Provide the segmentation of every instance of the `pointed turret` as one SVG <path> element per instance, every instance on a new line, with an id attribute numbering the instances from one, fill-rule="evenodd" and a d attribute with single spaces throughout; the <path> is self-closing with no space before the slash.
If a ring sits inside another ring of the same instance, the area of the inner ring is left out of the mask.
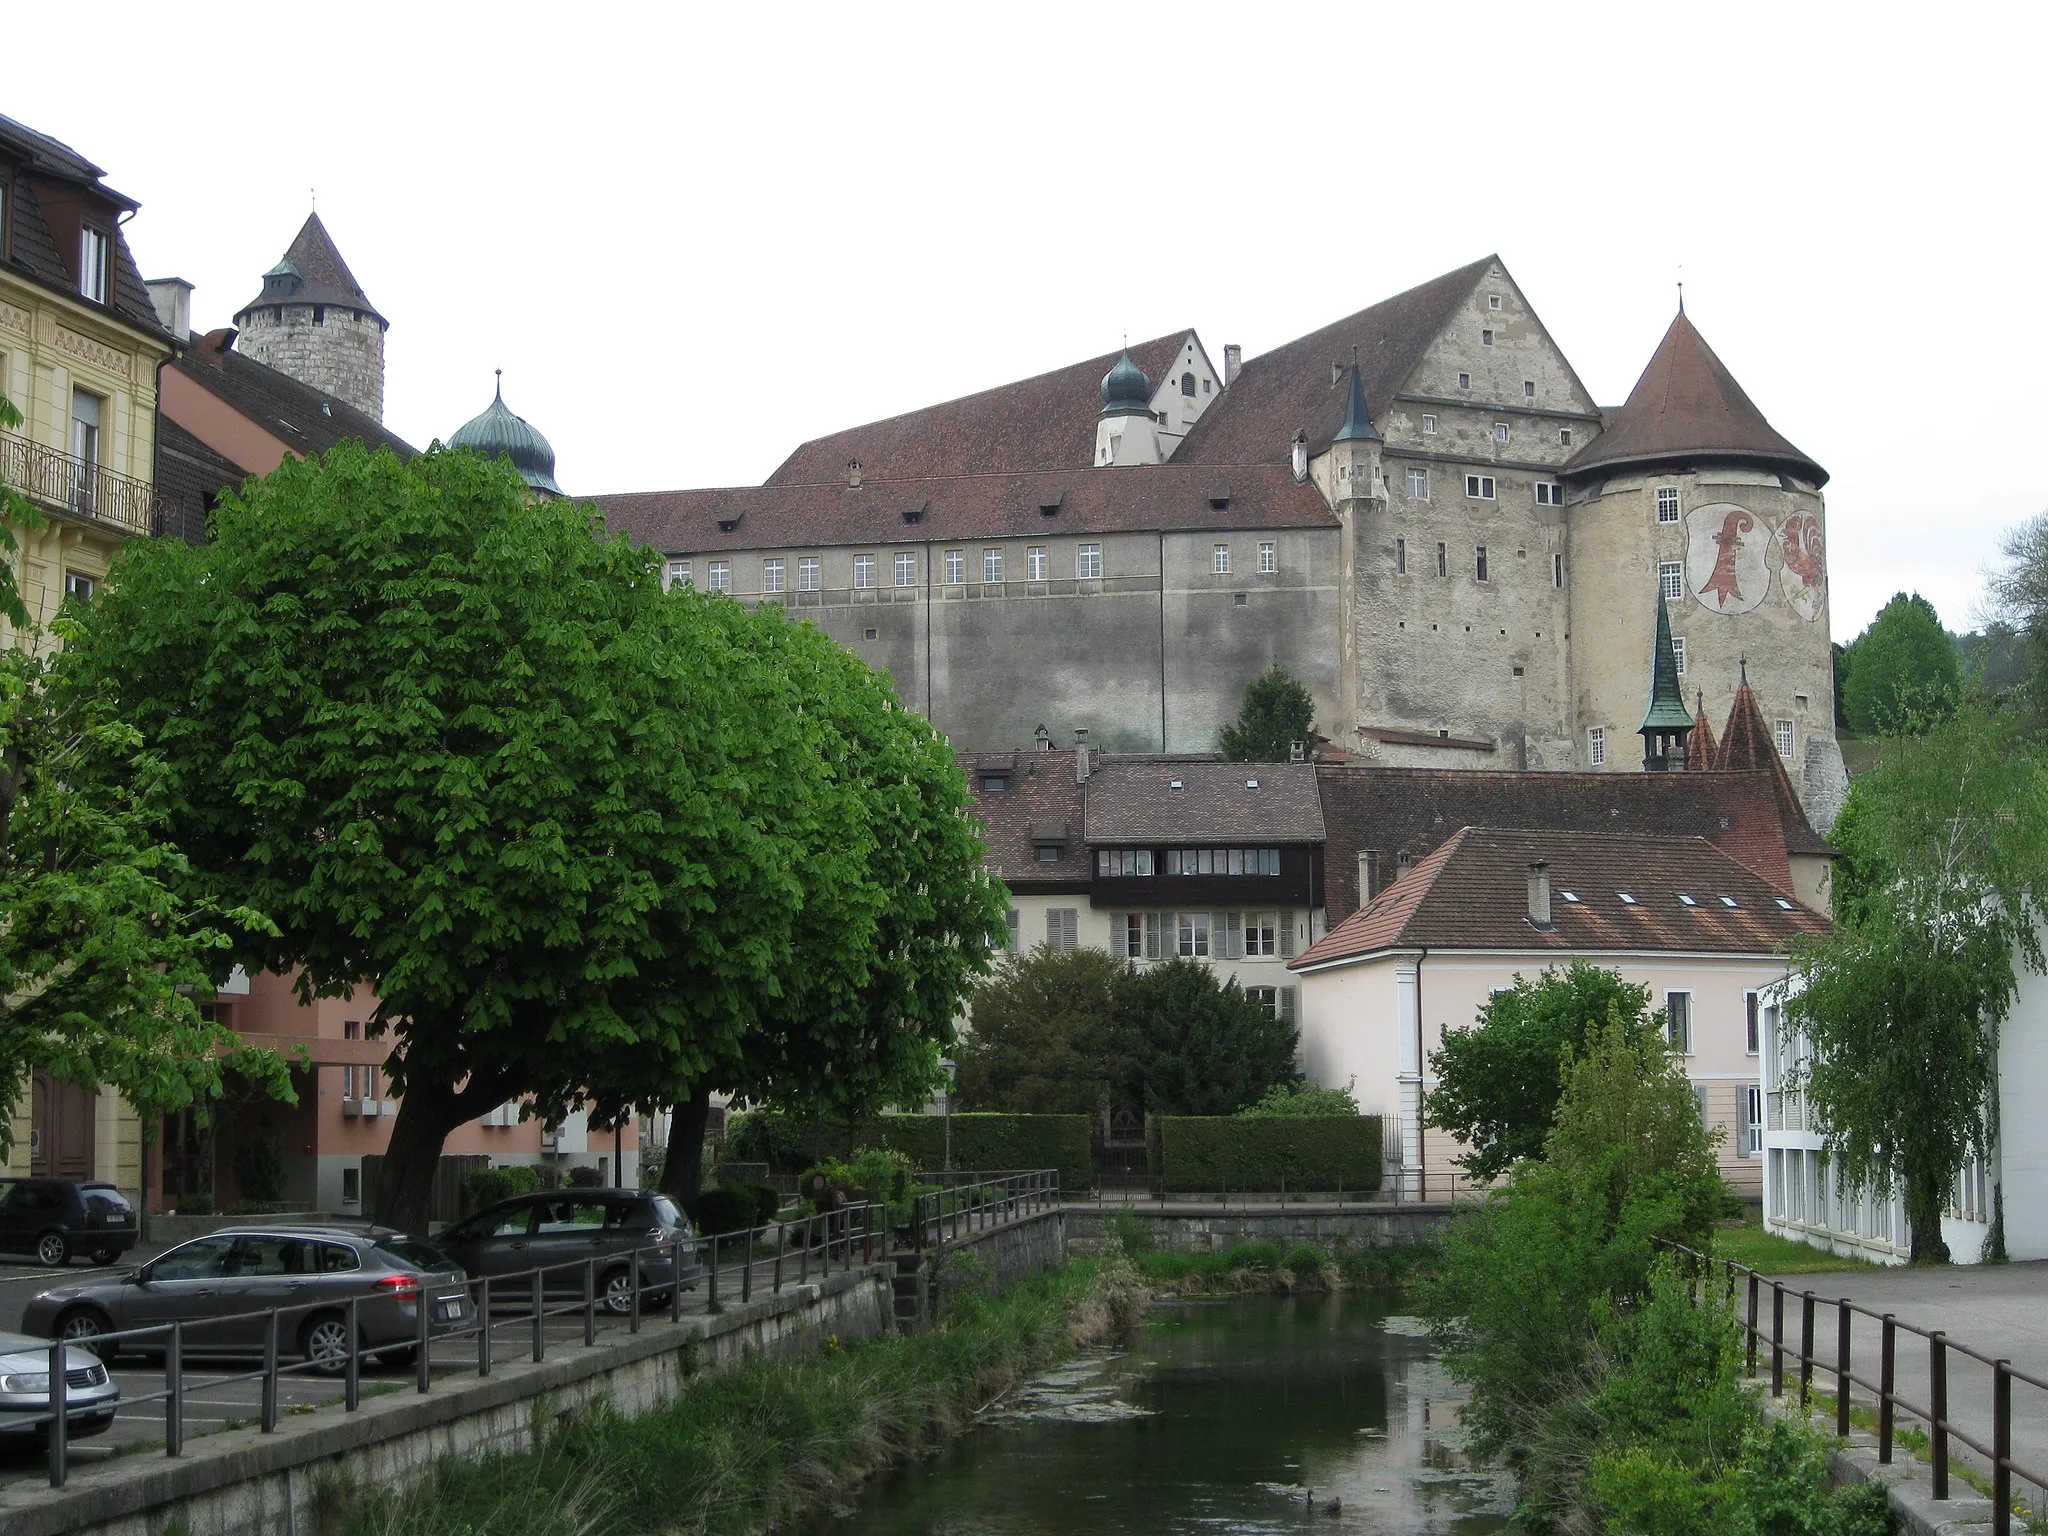
<path id="1" fill-rule="evenodd" d="M 1704 711 L 1703 692 L 1696 690 L 1696 707 L 1692 731 L 1688 743 L 1686 766 L 1687 771 L 1697 772 L 1712 771 L 1716 751 L 1716 740 Z"/>
<path id="2" fill-rule="evenodd" d="M 311 213 L 282 258 L 264 274 L 260 293 L 235 316 L 238 351 L 381 420 L 384 385 L 384 335 L 389 323 L 374 307 L 340 254 L 319 215 Z"/>
<path id="3" fill-rule="evenodd" d="M 1693 716 L 1683 708 L 1666 599 L 1660 586 L 1657 600 L 1650 703 L 1638 732 L 1644 739 L 1644 771 L 1683 770 L 1687 761 L 1687 739 L 1693 727 Z"/>
<path id="4" fill-rule="evenodd" d="M 1360 367 L 1354 359 L 1350 372 L 1346 418 L 1333 440 L 1333 444 L 1355 441 L 1381 441 L 1381 435 L 1371 421 L 1366 402 Z"/>
<path id="5" fill-rule="evenodd" d="M 1585 446 L 1568 466 L 1569 473 L 1707 460 L 1742 463 L 1789 472 L 1817 488 L 1826 483 L 1828 473 L 1773 428 L 1682 311 L 1675 317 L 1626 403 L 1607 428 Z"/>

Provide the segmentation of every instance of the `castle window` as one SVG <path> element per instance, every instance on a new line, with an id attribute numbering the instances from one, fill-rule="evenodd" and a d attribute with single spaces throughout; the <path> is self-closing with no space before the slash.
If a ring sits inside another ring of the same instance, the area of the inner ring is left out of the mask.
<path id="1" fill-rule="evenodd" d="M 1535 497 L 1538 505 L 1549 506 L 1560 506 L 1563 501 L 1561 485 L 1555 482 L 1537 482 L 1535 486 Z"/>
<path id="2" fill-rule="evenodd" d="M 870 627 L 864 630 L 864 639 L 868 641 L 875 641 L 878 637 L 878 629 Z"/>
<path id="3" fill-rule="evenodd" d="M 1553 583 L 1554 587 L 1561 589 L 1563 582 L 1563 558 L 1561 553 L 1554 553 L 1553 558 Z"/>
<path id="4" fill-rule="evenodd" d="M 785 563 L 782 557 L 770 557 L 763 560 L 761 589 L 764 594 L 779 594 L 785 590 Z"/>
<path id="5" fill-rule="evenodd" d="M 1558 429 L 1558 442 L 1561 447 L 1567 447 L 1571 446 L 1573 439 L 1572 429 L 1565 427 Z"/>
<path id="6" fill-rule="evenodd" d="M 1676 601 L 1683 597 L 1683 567 L 1681 562 L 1667 561 L 1659 563 L 1659 578 L 1661 595 L 1668 601 Z"/>
<path id="7" fill-rule="evenodd" d="M 1535 399 L 1536 389 L 1535 382 L 1532 380 L 1524 380 L 1525 399 Z"/>
<path id="8" fill-rule="evenodd" d="M 726 560 L 713 560 L 708 562 L 707 573 L 707 589 L 713 592 L 730 592 L 730 562 Z"/>
<path id="9" fill-rule="evenodd" d="M 1447 547 L 1445 543 L 1437 542 L 1435 549 L 1436 574 L 1438 578 L 1444 578 L 1447 574 Z"/>
<path id="10" fill-rule="evenodd" d="M 1229 574 L 1231 569 L 1230 556 L 1230 546 L 1226 543 L 1217 543 L 1212 548 L 1212 574 Z"/>
<path id="11" fill-rule="evenodd" d="M 805 556 L 798 559 L 798 591 L 816 591 L 820 590 L 821 558 L 817 556 Z"/>
<path id="12" fill-rule="evenodd" d="M 1486 546 L 1477 546 L 1475 560 L 1475 579 L 1483 583 L 1489 581 L 1487 555 Z"/>
<path id="13" fill-rule="evenodd" d="M 1510 429 L 1508 423 L 1495 423 L 1493 431 L 1494 438 L 1497 443 L 1505 444 L 1510 441 Z"/>
<path id="14" fill-rule="evenodd" d="M 1077 579 L 1088 580 L 1100 579 L 1102 574 L 1102 553 L 1100 544 L 1083 544 L 1077 549 L 1076 566 Z"/>
<path id="15" fill-rule="evenodd" d="M 1428 473 L 1425 468 L 1411 467 L 1407 470 L 1407 495 L 1412 500 L 1427 501 L 1429 497 L 1428 488 Z"/>
<path id="16" fill-rule="evenodd" d="M 1606 762 L 1605 727 L 1596 726 L 1588 728 L 1588 761 L 1590 766 L 1596 768 L 1604 767 Z"/>
<path id="17" fill-rule="evenodd" d="M 1395 547 L 1396 574 L 1405 574 L 1407 569 L 1405 539 L 1397 538 Z"/>
<path id="18" fill-rule="evenodd" d="M 952 549 L 944 552 L 945 583 L 949 585 L 960 585 L 964 583 L 964 550 Z"/>
<path id="19" fill-rule="evenodd" d="M 1657 521 L 1661 524 L 1676 524 L 1679 520 L 1679 493 L 1676 487 L 1659 487 L 1656 492 Z"/>
<path id="20" fill-rule="evenodd" d="M 324 326 L 325 320 L 325 305 L 314 305 L 312 312 L 313 325 Z"/>
<path id="21" fill-rule="evenodd" d="M 914 553 L 906 552 L 898 552 L 894 558 L 895 586 L 902 588 L 914 586 L 916 582 L 916 557 Z"/>
<path id="22" fill-rule="evenodd" d="M 981 780 L 981 792 L 986 793 L 1005 793 L 1009 787 L 1008 775 L 1003 773 L 990 773 L 983 776 Z"/>
<path id="23" fill-rule="evenodd" d="M 1437 431 L 1437 417 L 1433 414 L 1424 414 L 1421 419 L 1421 430 L 1424 435 L 1435 435 Z"/>
<path id="24" fill-rule="evenodd" d="M 65 596 L 87 605 L 91 602 L 95 589 L 95 581 L 92 576 L 77 572 L 66 571 L 64 581 Z"/>
<path id="25" fill-rule="evenodd" d="M 1261 541 L 1258 548 L 1258 569 L 1260 573 L 1272 574 L 1277 572 L 1277 551 L 1275 541 Z"/>
<path id="26" fill-rule="evenodd" d="M 1461 371 L 1457 376 L 1459 391 L 1469 391 L 1471 384 L 1470 373 Z"/>
<path id="27" fill-rule="evenodd" d="M 1498 312 L 1502 310 L 1502 298 L 1498 295 L 1489 295 L 1489 311 Z"/>
<path id="28" fill-rule="evenodd" d="M 1202 394 L 1207 395 L 1212 392 L 1213 382 L 1211 379 L 1205 377 L 1202 381 Z"/>
<path id="29" fill-rule="evenodd" d="M 1686 675 L 1686 642 L 1683 636 L 1674 636 L 1672 640 L 1673 652 L 1675 660 L 1677 675 L 1682 677 Z"/>
<path id="30" fill-rule="evenodd" d="M 1471 474 L 1466 477 L 1466 494 L 1469 499 L 1494 500 L 1496 488 L 1494 476 Z"/>
<path id="31" fill-rule="evenodd" d="M 1790 719 L 1777 719 L 1773 726 L 1776 748 L 1781 758 L 1790 761 L 1794 756 L 1794 725 Z"/>
<path id="32" fill-rule="evenodd" d="M 691 562 L 687 559 L 669 560 L 667 565 L 666 578 L 666 585 L 671 588 L 680 585 L 689 585 L 692 580 Z"/>
<path id="33" fill-rule="evenodd" d="M 984 550 L 983 562 L 984 566 L 983 578 L 984 584 L 999 584 L 1004 581 L 1003 566 L 1003 552 L 997 548 L 988 548 Z"/>
<path id="34" fill-rule="evenodd" d="M 87 225 L 81 232 L 79 291 L 85 299 L 99 304 L 108 301 L 111 240 L 105 231 Z"/>
<path id="35" fill-rule="evenodd" d="M 1193 397 L 1196 392 L 1196 385 L 1195 376 L 1190 372 L 1186 372 L 1181 379 L 1181 393 L 1186 397 Z"/>
<path id="36" fill-rule="evenodd" d="M 872 589 L 875 585 L 876 563 L 875 556 L 870 553 L 857 554 L 854 561 L 854 588 L 859 589 Z"/>
<path id="37" fill-rule="evenodd" d="M 1494 332 L 1490 329 L 1482 329 L 1482 346 L 1490 347 L 1494 345 Z"/>
<path id="38" fill-rule="evenodd" d="M 1043 582 L 1047 580 L 1048 552 L 1046 546 L 1032 546 L 1027 549 L 1027 580 L 1031 582 Z"/>

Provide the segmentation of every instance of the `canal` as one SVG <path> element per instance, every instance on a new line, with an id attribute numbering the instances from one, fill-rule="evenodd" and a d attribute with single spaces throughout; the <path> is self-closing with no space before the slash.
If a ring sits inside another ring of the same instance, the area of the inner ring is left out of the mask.
<path id="1" fill-rule="evenodd" d="M 1455 1387 L 1435 1361 L 1424 1329 L 1387 1293 L 1345 1292 L 1332 1295 L 1159 1302 L 1136 1346 L 1120 1354 L 1083 1357 L 1036 1379 L 990 1409 L 984 1425 L 931 1460 L 872 1482 L 854 1508 L 829 1521 L 829 1529 L 858 1536 L 1070 1536 L 1074 1533 L 1253 1533 L 1309 1531 L 1472 1536 L 1502 1529 L 1512 1501 L 1502 1476 L 1469 1466 L 1460 1449 Z"/>

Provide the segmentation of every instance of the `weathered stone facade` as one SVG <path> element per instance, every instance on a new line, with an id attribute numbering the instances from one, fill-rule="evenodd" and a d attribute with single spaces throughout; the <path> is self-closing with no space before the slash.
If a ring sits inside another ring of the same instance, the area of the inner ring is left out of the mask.
<path id="1" fill-rule="evenodd" d="M 260 305 L 242 313 L 236 345 L 243 354 L 328 393 L 381 422 L 384 393 L 384 323 L 369 311 L 308 304 Z"/>

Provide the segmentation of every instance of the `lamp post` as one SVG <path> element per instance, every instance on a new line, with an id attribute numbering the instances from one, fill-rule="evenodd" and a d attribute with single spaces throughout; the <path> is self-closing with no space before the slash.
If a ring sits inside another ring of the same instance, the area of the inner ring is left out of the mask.
<path id="1" fill-rule="evenodd" d="M 944 1123 L 943 1171 L 951 1173 L 953 1166 L 950 1126 L 954 1078 L 956 1063 L 950 1059 L 941 1058 L 937 1064 L 945 1076 L 942 1112 Z"/>

